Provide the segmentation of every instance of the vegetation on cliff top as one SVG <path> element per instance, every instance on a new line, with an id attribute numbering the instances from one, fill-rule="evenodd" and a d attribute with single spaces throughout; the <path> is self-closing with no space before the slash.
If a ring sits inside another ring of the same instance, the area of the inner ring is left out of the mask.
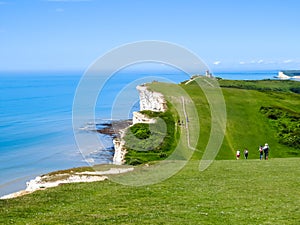
<path id="1" fill-rule="evenodd" d="M 250 90 L 268 91 L 287 92 L 300 93 L 300 87 L 299 82 L 291 80 L 229 80 L 219 79 L 219 81 L 220 87 L 233 88 L 245 89 Z"/>
<path id="2" fill-rule="evenodd" d="M 127 151 L 125 158 L 126 164 L 132 165 L 136 165 L 149 162 L 150 161 L 155 161 L 162 160 L 168 157 L 173 151 L 177 144 L 180 135 L 179 130 L 176 129 L 175 121 L 177 121 L 178 117 L 176 110 L 168 103 L 168 108 L 166 112 L 162 112 L 142 111 L 141 113 L 145 114 L 150 118 L 154 118 L 158 119 L 156 123 L 152 124 L 138 123 L 132 126 L 128 129 L 124 138 Z"/>

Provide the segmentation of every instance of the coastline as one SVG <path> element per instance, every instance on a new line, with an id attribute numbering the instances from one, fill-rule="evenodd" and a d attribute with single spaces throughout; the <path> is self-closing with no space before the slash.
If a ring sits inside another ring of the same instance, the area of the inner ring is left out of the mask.
<path id="1" fill-rule="evenodd" d="M 94 130 L 97 132 L 101 134 L 108 135 L 114 138 L 119 136 L 121 131 L 125 129 L 127 127 L 131 125 L 132 125 L 132 119 L 128 119 L 124 120 L 112 120 L 112 121 L 108 123 L 104 123 L 96 124 L 96 126 L 101 126 L 102 128 Z"/>
<path id="2" fill-rule="evenodd" d="M 9 199 L 18 197 L 32 193 L 39 190 L 44 190 L 48 188 L 56 187 L 63 184 L 77 183 L 88 182 L 94 182 L 107 180 L 109 175 L 113 175 L 118 174 L 130 172 L 134 170 L 133 166 L 128 168 L 111 168 L 105 171 L 91 171 L 75 172 L 71 169 L 69 173 L 58 173 L 61 171 L 58 171 L 55 173 L 38 176 L 34 179 L 31 180 L 26 183 L 27 187 L 25 190 L 23 190 L 2 196 L 1 195 L 0 199 Z"/>
<path id="3" fill-rule="evenodd" d="M 114 149 L 113 164 L 116 165 L 121 165 L 125 163 L 125 156 L 127 152 L 125 146 L 124 135 L 129 127 L 137 123 L 156 123 L 155 119 L 149 118 L 140 112 L 144 110 L 159 111 L 164 111 L 167 109 L 165 97 L 160 93 L 151 91 L 144 85 L 140 85 L 136 87 L 139 93 L 140 103 L 140 111 L 138 112 L 133 112 L 133 120 L 127 120 L 113 121 L 110 123 L 96 124 L 102 127 L 93 131 L 103 134 L 111 136 L 113 140 Z M 111 175 L 129 172 L 135 169 L 131 167 L 126 169 L 110 168 L 110 170 L 104 171 L 94 171 L 74 172 L 71 168 L 69 173 L 60 173 L 60 171 L 53 172 L 55 175 L 47 175 L 38 176 L 31 180 L 26 182 L 27 188 L 23 190 L 1 196 L 0 199 L 7 199 L 14 198 L 29 194 L 39 190 L 43 190 L 63 184 L 71 183 L 90 182 L 103 181 L 107 179 L 109 175 Z"/>
<path id="4" fill-rule="evenodd" d="M 140 111 L 133 112 L 132 124 L 123 129 L 119 129 L 119 135 L 116 135 L 113 139 L 114 151 L 115 149 L 113 160 L 113 164 L 120 165 L 125 164 L 125 158 L 127 151 L 125 142 L 124 137 L 128 128 L 138 123 L 146 123 L 148 124 L 157 122 L 154 118 L 150 118 L 145 115 L 141 113 L 141 111 L 148 110 L 158 112 L 162 112 L 166 111 L 167 107 L 165 98 L 161 93 L 152 91 L 144 84 L 136 86 L 139 93 L 140 105 Z"/>
<path id="5" fill-rule="evenodd" d="M 2 112 L 3 123 L 1 127 L 1 160 L 1 192 L 0 196 L 26 188 L 25 183 L 38 175 L 68 168 L 87 166 L 86 162 L 82 160 L 82 156 L 74 142 L 74 138 L 72 126 L 71 115 L 72 102 L 77 82 L 80 80 L 81 73 L 75 74 L 73 72 L 55 73 L 53 71 L 48 73 L 27 73 L 17 72 L 13 74 L 8 74 L 2 73 L 2 79 L 5 89 L 3 89 L 3 105 L 7 105 L 6 110 Z M 231 71 L 214 72 L 214 75 L 232 79 L 259 79 L 272 78 L 279 71 Z M 119 85 L 125 85 L 129 81 L 125 78 L 131 76 L 140 77 L 140 74 L 134 73 L 124 73 L 121 80 L 117 79 L 110 83 L 109 97 L 104 99 L 104 106 L 111 102 L 110 96 L 114 96 L 118 91 Z M 186 74 L 171 72 L 167 74 L 160 72 L 155 72 L 155 76 L 163 76 L 177 83 L 187 79 Z M 98 106 L 96 117 L 103 121 L 110 117 L 109 108 Z M 97 160 L 96 164 L 112 162 L 113 150 L 104 152 L 105 155 Z M 36 99 L 42 99 L 46 100 L 50 98 L 53 99 L 42 107 L 35 107 Z M 19 99 L 17 105 L 9 103 L 10 99 L 14 97 L 15 93 L 24 93 Z M 107 138 L 108 148 L 112 148 L 112 144 Z M 47 151 L 41 151 L 41 149 L 47 149 Z M 42 90 L 40 86 L 46 87 Z M 11 84 L 6 87 L 6 83 Z M 27 98 L 30 96 L 34 98 Z"/>
<path id="6" fill-rule="evenodd" d="M 160 93 L 156 93 L 151 91 L 147 89 L 147 86 L 141 85 L 139 90 L 140 94 L 140 102 L 141 100 L 140 110 L 151 110 L 155 111 L 164 108 L 165 101 Z M 33 191 L 42 190 L 49 187 L 55 186 L 65 183 L 86 182 L 91 182 L 104 180 L 108 178 L 100 178 L 100 174 L 90 174 L 86 177 L 83 175 L 75 174 L 74 177 L 70 177 L 70 178 L 65 180 L 61 180 L 61 182 L 57 184 L 50 184 L 45 185 L 46 187 L 42 185 L 37 189 Z M 118 161 L 117 159 L 115 165 L 123 164 L 125 161 L 126 149 L 121 147 L 122 148 L 115 148 L 114 157 L 118 155 Z M 134 117 L 131 124 L 147 122 L 145 123 L 152 123 L 146 120 L 148 119 L 142 116 L 145 116 L 139 112 L 135 112 L 134 115 L 139 115 Z M 124 131 L 123 126 L 115 130 L 113 125 L 111 125 L 112 129 L 119 132 L 119 134 L 114 133 L 110 130 L 105 131 L 109 135 L 120 137 L 121 141 L 123 136 Z M 15 194 L 15 197 L 22 196 L 22 195 L 32 193 L 32 191 L 26 188 L 25 190 L 20 191 L 2 196 L 0 199 L 3 199 L 3 197 Z M 97 179 L 93 180 L 90 176 L 99 176 Z M 124 142 L 122 143 L 119 142 L 120 146 L 124 146 L 125 144 Z M 39 176 L 32 180 L 38 181 Z M 124 126 L 127 127 L 129 125 L 124 123 Z M 115 141 L 114 145 L 117 145 L 117 141 Z"/>

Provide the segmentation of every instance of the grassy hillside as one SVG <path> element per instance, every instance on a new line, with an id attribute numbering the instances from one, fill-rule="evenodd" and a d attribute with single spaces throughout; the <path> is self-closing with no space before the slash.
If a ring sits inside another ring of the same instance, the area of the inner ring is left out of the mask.
<path id="1" fill-rule="evenodd" d="M 221 87 L 233 88 L 246 89 L 251 90 L 270 91 L 283 92 L 287 92 L 300 93 L 300 87 L 299 82 L 291 80 L 227 80 L 219 79 L 219 83 Z"/>
<path id="2" fill-rule="evenodd" d="M 124 186 L 108 181 L 92 183 L 70 184 L 36 192 L 32 194 L 15 199 L 0 201 L 0 224 L 219 224 L 223 225 L 242 224 L 297 224 L 300 220 L 299 208 L 300 204 L 299 186 L 300 166 L 298 157 L 291 159 L 272 159 L 268 161 L 250 160 L 233 161 L 229 160 L 217 160 L 206 170 L 200 173 L 198 169 L 198 161 L 193 160 L 180 172 L 166 181 L 154 185 L 140 187 Z"/>
<path id="3" fill-rule="evenodd" d="M 112 177 L 111 181 L 65 185 L 49 189 L 14 199 L 6 200 L 0 200 L 0 224 L 223 224 L 299 224 L 300 218 L 300 197 L 299 193 L 300 177 L 300 159 L 293 156 L 299 156 L 299 149 L 281 142 L 278 133 L 278 127 L 287 126 L 297 130 L 299 122 L 295 120 L 300 112 L 300 97 L 289 88 L 285 88 L 273 90 L 262 90 L 261 86 L 271 85 L 277 88 L 282 84 L 271 81 L 256 82 L 257 87 L 245 88 L 229 86 L 230 81 L 221 81 L 223 95 L 225 100 L 227 113 L 227 127 L 223 143 L 215 161 L 203 172 L 199 172 L 199 162 L 208 142 L 211 128 L 210 108 L 204 94 L 195 82 L 180 85 L 180 91 L 177 85 L 160 83 L 154 83 L 150 85 L 151 89 L 162 92 L 173 106 L 182 121 L 188 113 L 189 119 L 189 124 L 175 128 L 180 130 L 179 152 L 176 148 L 173 158 L 179 161 L 186 159 L 193 153 L 192 157 L 188 162 L 179 172 L 165 180 L 152 185 L 137 187 L 122 185 L 112 182 L 118 178 Z M 270 143 L 270 161 L 260 161 L 258 155 L 258 144 Z M 235 150 L 249 148 L 249 160 L 228 160 L 235 159 Z M 288 113 L 275 112 L 275 117 L 267 110 L 276 108 Z M 288 84 L 294 88 L 299 87 L 299 82 Z M 249 83 L 242 81 L 236 81 L 242 86 Z M 281 119 L 273 122 L 274 117 Z M 196 128 L 200 126 L 200 134 Z M 285 117 L 278 117 L 279 113 Z M 159 173 L 164 173 L 163 168 Z M 196 146 L 195 150 L 190 146 Z M 195 105 L 196 112 L 193 111 Z"/>
<path id="4" fill-rule="evenodd" d="M 219 85 L 223 86 L 222 90 L 226 105 L 227 115 L 227 128 L 223 144 L 216 159 L 234 159 L 237 148 L 241 150 L 248 148 L 249 152 L 249 158 L 258 158 L 258 146 L 267 142 L 269 144 L 271 151 L 270 153 L 271 157 L 291 157 L 300 155 L 300 149 L 292 145 L 286 145 L 281 142 L 277 136 L 278 131 L 261 111 L 261 107 L 279 107 L 295 114 L 300 115 L 300 95 L 291 91 L 290 88 L 300 88 L 300 83 L 295 81 L 284 82 L 267 80 L 268 81 L 229 81 L 221 80 Z M 206 144 L 210 130 L 210 113 L 208 104 L 203 93 L 196 82 L 191 82 L 187 85 L 181 85 L 190 95 L 196 105 L 199 114 L 202 139 L 198 145 L 199 149 L 203 149 Z M 271 87 L 276 91 L 262 91 L 263 87 L 267 88 Z M 294 121 L 294 126 L 300 128 L 300 121 Z M 252 85 L 250 89 L 248 88 L 249 82 Z M 236 87 L 238 83 L 239 88 Z"/>

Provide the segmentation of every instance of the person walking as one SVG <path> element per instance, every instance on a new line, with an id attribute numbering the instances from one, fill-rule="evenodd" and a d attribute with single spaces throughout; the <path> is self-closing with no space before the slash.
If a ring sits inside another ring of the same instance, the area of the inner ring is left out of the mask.
<path id="1" fill-rule="evenodd" d="M 247 147 L 244 151 L 244 158 L 247 159 L 248 159 L 248 155 L 249 153 Z"/>
<path id="2" fill-rule="evenodd" d="M 264 150 L 263 152 L 263 148 L 260 144 L 259 148 L 260 160 L 264 159 L 263 158 Z"/>
<path id="3" fill-rule="evenodd" d="M 240 150 L 237 150 L 236 155 L 236 156 L 237 161 L 240 157 Z"/>
<path id="4" fill-rule="evenodd" d="M 264 158 L 266 160 L 268 160 L 269 152 L 269 146 L 266 142 L 264 148 L 263 146 Z"/>

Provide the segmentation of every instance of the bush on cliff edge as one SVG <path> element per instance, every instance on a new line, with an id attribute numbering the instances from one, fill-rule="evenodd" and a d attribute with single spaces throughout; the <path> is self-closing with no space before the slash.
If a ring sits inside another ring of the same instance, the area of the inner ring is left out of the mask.
<path id="1" fill-rule="evenodd" d="M 174 150 L 177 145 L 178 140 L 180 135 L 179 130 L 176 129 L 176 123 L 174 122 L 178 120 L 178 114 L 171 104 L 167 102 L 168 110 L 165 112 L 142 111 L 140 112 L 144 114 L 151 118 L 158 118 L 162 119 L 165 123 L 166 129 L 166 133 L 162 127 L 161 129 L 159 123 L 155 125 L 157 129 L 153 130 L 150 130 L 149 124 L 142 123 L 138 123 L 132 126 L 126 133 L 124 139 L 126 143 L 125 146 L 127 150 L 126 157 L 125 155 L 126 164 L 132 165 L 136 165 L 146 163 L 152 161 L 162 160 L 168 157 Z"/>

